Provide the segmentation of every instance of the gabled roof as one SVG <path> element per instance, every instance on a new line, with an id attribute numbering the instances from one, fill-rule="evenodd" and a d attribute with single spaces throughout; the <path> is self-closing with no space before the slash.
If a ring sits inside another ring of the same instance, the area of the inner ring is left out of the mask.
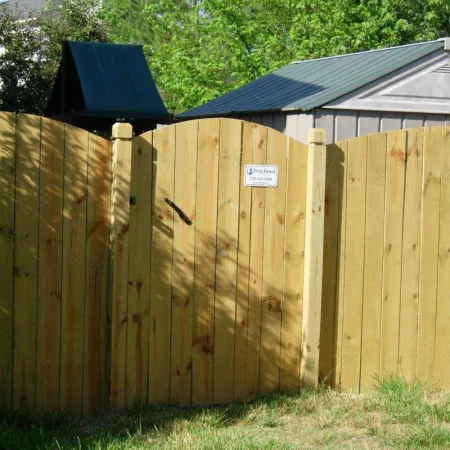
<path id="1" fill-rule="evenodd" d="M 444 40 L 434 41 L 331 57 L 295 62 L 211 101 L 203 105 L 182 113 L 179 117 L 184 118 L 222 116 L 237 113 L 247 113 L 267 111 L 308 110 L 325 105 L 329 102 L 418 60 L 444 47 Z"/>
<path id="2" fill-rule="evenodd" d="M 46 116 L 56 118 L 68 122 L 70 118 L 75 118 L 109 119 L 114 120 L 118 118 L 152 120 L 161 123 L 168 123 L 170 117 L 156 87 L 144 56 L 142 45 L 123 45 L 103 43 L 66 42 L 63 47 L 63 54 L 55 83 L 45 111 Z"/>

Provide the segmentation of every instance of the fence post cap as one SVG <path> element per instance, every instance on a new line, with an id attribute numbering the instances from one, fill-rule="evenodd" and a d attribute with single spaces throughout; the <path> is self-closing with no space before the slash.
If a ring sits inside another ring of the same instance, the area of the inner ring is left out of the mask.
<path id="1" fill-rule="evenodd" d="M 115 123 L 112 128 L 112 135 L 114 139 L 131 139 L 132 137 L 132 125 L 128 123 Z"/>
<path id="2" fill-rule="evenodd" d="M 311 144 L 315 144 L 322 145 L 325 143 L 326 139 L 326 130 L 322 129 L 310 129 L 308 132 L 308 142 Z"/>

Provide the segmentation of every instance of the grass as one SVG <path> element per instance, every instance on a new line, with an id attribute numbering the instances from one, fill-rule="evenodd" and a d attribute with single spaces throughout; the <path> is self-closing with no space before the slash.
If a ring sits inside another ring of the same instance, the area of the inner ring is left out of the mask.
<path id="1" fill-rule="evenodd" d="M 146 406 L 111 414 L 85 419 L 66 414 L 35 416 L 22 412 L 3 413 L 0 417 L 0 448 L 9 450 L 20 449 L 90 449 L 94 450 L 143 449 L 224 449 L 256 450 L 311 449 L 376 449 L 395 448 L 401 449 L 450 448 L 450 394 L 428 388 L 417 382 L 409 384 L 397 377 L 379 381 L 376 391 L 361 395 L 341 393 L 322 387 L 316 391 L 304 390 L 294 395 L 276 394 L 259 398 L 249 403 L 203 408 L 181 408 L 166 406 Z"/>

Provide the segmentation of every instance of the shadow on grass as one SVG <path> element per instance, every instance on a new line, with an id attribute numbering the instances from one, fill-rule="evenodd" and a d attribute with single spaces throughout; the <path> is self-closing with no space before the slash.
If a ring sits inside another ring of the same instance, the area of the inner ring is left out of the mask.
<path id="1" fill-rule="evenodd" d="M 273 428 L 279 425 L 280 415 L 292 413 L 298 415 L 311 413 L 306 404 L 302 407 L 303 401 L 328 389 L 324 387 L 317 391 L 306 389 L 293 394 L 281 393 L 262 395 L 248 402 L 200 407 L 180 407 L 165 405 L 136 405 L 132 408 L 113 413 L 107 413 L 88 418 L 82 418 L 66 411 L 51 414 L 35 415 L 19 410 L 0 413 L 0 449 L 55 448 L 117 448 L 113 446 L 129 445 L 130 437 L 145 436 L 147 440 L 166 438 L 184 427 L 202 432 L 228 428 L 240 424 L 255 424 L 261 427 Z"/>

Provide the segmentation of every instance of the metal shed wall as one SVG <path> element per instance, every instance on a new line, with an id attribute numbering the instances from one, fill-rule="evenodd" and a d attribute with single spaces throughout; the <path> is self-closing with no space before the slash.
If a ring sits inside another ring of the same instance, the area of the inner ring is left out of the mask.
<path id="1" fill-rule="evenodd" d="M 318 109 L 310 113 L 285 113 L 281 112 L 251 115 L 238 115 L 240 119 L 265 125 L 276 129 L 302 142 L 307 142 L 307 134 L 309 129 L 314 127 L 326 129 L 327 134 L 327 143 L 338 141 L 379 132 L 425 126 L 450 125 L 450 115 L 436 114 L 399 113 L 379 111 L 359 111 Z"/>

